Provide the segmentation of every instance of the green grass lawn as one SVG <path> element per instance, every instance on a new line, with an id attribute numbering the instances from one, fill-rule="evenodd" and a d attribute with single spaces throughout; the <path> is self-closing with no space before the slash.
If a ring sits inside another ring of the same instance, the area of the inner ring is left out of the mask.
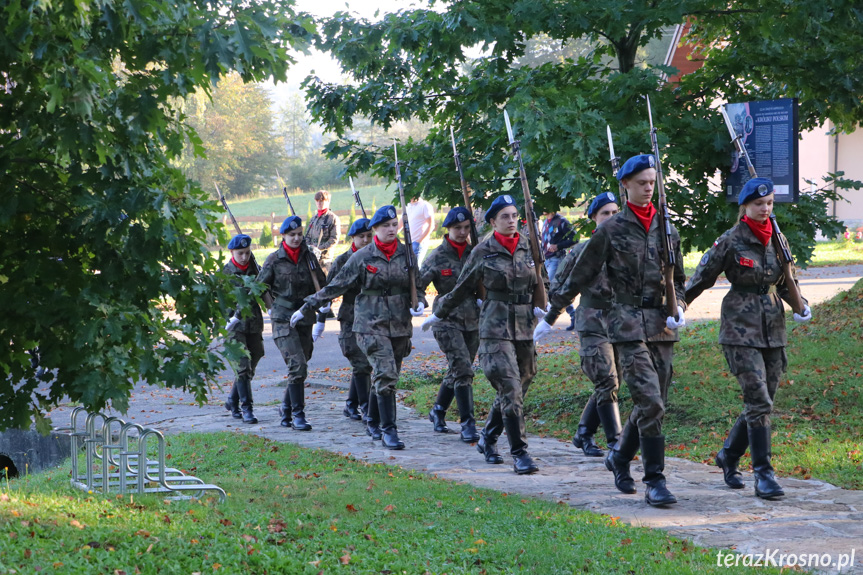
<path id="1" fill-rule="evenodd" d="M 285 200 L 282 195 L 232 202 L 230 206 L 233 213 L 238 219 L 253 216 L 269 217 L 272 212 L 276 213 L 277 219 L 287 217 L 289 211 Z M 358 188 L 367 216 L 371 216 L 373 206 L 378 207 L 392 202 L 394 192 L 392 188 L 387 188 L 383 185 Z M 350 187 L 337 190 L 329 190 L 331 194 L 331 209 L 338 212 L 349 212 L 354 202 Z M 290 198 L 294 208 L 299 216 L 305 221 L 310 206 L 313 214 L 316 209 L 314 201 L 315 191 L 301 194 L 291 194 Z"/>
<path id="2" fill-rule="evenodd" d="M 237 433 L 170 436 L 168 448 L 172 463 L 224 488 L 230 494 L 222 505 L 211 500 L 168 501 L 155 496 L 106 496 L 81 492 L 68 487 L 68 468 L 4 482 L 0 488 L 0 573 L 226 573 L 231 574 L 420 573 L 752 573 L 754 569 L 717 567 L 716 551 L 698 548 L 659 531 L 623 525 L 613 518 L 576 510 L 562 504 L 457 484 L 395 467 L 368 465 L 328 452 L 314 451 Z"/>
<path id="3" fill-rule="evenodd" d="M 808 262 L 808 267 L 842 266 L 856 264 L 863 264 L 863 242 L 853 242 L 844 240 L 837 240 L 818 242 L 815 247 L 812 261 Z M 703 255 L 703 250 L 689 253 L 684 255 L 684 267 L 687 277 L 691 276 Z"/>
<path id="4" fill-rule="evenodd" d="M 774 465 L 780 475 L 820 479 L 845 488 L 863 489 L 863 342 L 863 283 L 862 279 L 851 290 L 813 308 L 814 320 L 807 324 L 795 324 L 789 315 L 788 372 L 777 393 L 772 421 Z M 728 430 L 742 409 L 742 395 L 736 379 L 729 374 L 717 340 L 718 322 L 713 321 L 687 326 L 675 348 L 674 375 L 664 423 L 669 455 L 711 464 Z M 529 433 L 569 439 L 576 429 L 581 411 L 592 390 L 592 385 L 581 371 L 575 346 L 563 345 L 540 354 L 538 373 L 524 402 Z M 414 391 L 407 401 L 425 411 L 433 405 L 441 374 L 412 373 L 406 382 Z M 477 373 L 475 388 L 478 418 L 484 417 L 494 395 L 486 379 Z M 621 413 L 628 413 L 632 406 L 625 385 L 621 384 Z"/>

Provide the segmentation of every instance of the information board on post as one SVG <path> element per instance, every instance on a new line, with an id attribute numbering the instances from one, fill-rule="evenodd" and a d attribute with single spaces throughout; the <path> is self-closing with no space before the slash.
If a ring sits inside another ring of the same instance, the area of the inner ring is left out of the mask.
<path id="1" fill-rule="evenodd" d="M 775 201 L 779 203 L 797 203 L 799 196 L 799 136 L 798 103 L 796 99 L 770 100 L 727 104 L 726 109 L 735 131 L 741 138 L 759 177 L 766 177 L 774 182 Z M 735 149 L 732 153 L 732 163 L 725 179 L 725 192 L 727 201 L 736 203 L 743 186 L 750 178 L 745 161 Z"/>

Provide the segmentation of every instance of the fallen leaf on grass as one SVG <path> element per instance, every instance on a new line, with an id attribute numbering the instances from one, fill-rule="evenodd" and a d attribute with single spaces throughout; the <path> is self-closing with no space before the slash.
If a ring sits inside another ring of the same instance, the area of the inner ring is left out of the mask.
<path id="1" fill-rule="evenodd" d="M 82 530 L 85 529 L 85 526 L 75 519 L 73 519 L 70 523 L 71 526 Z"/>
<path id="2" fill-rule="evenodd" d="M 358 512 L 358 509 L 352 504 L 347 504 L 346 507 L 347 511 L 352 512 Z"/>
<path id="3" fill-rule="evenodd" d="M 628 545 L 632 543 L 632 541 L 630 538 L 626 538 L 626 539 L 621 540 L 620 544 L 624 546 Z"/>
<path id="4" fill-rule="evenodd" d="M 341 564 L 346 565 L 350 563 L 351 557 L 349 554 L 346 554 L 342 556 L 341 555 L 340 560 Z"/>
<path id="5" fill-rule="evenodd" d="M 392 512 L 395 510 L 395 506 L 391 504 L 389 505 L 387 505 L 384 509 L 384 511 L 388 512 Z"/>

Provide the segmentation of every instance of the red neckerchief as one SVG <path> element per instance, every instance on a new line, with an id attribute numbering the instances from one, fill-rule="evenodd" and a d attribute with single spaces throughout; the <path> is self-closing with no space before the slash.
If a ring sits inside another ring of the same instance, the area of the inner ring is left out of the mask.
<path id="1" fill-rule="evenodd" d="M 300 252 L 300 247 L 295 248 L 291 248 L 286 244 L 283 239 L 282 246 L 288 256 L 293 262 L 294 264 L 298 263 Z"/>
<path id="2" fill-rule="evenodd" d="M 319 217 L 319 218 L 324 216 L 328 210 L 327 209 L 323 209 L 321 210 L 317 210 L 317 217 Z"/>
<path id="3" fill-rule="evenodd" d="M 449 238 L 448 234 L 445 236 L 448 242 L 457 252 L 459 259 L 461 259 L 464 252 L 467 246 L 467 241 L 461 243 L 455 242 Z"/>
<path id="4" fill-rule="evenodd" d="M 645 207 L 640 207 L 635 205 L 628 201 L 627 200 L 627 205 L 633 213 L 643 225 L 645 229 L 645 232 L 648 232 L 653 218 L 658 212 L 651 202 Z"/>
<path id="5" fill-rule="evenodd" d="M 231 261 L 240 271 L 245 272 L 247 271 L 251 262 L 251 258 L 249 261 L 245 266 L 239 264 L 232 256 Z"/>
<path id="6" fill-rule="evenodd" d="M 353 242 L 351 245 L 351 250 L 352 252 L 356 252 L 357 250 L 357 248 Z"/>
<path id="7" fill-rule="evenodd" d="M 376 235 L 374 239 L 375 244 L 382 253 L 386 256 L 388 261 L 395 254 L 398 243 L 396 239 L 386 244 L 380 242 Z"/>
<path id="8" fill-rule="evenodd" d="M 757 239 L 766 247 L 770 241 L 773 231 L 771 223 L 769 219 L 762 223 L 753 220 L 744 215 L 742 219 L 748 226 Z"/>
<path id="9" fill-rule="evenodd" d="M 511 255 L 515 252 L 519 239 L 519 234 L 516 232 L 514 236 L 510 238 L 504 236 L 498 232 L 494 231 L 494 237 L 502 246 L 508 250 Z"/>

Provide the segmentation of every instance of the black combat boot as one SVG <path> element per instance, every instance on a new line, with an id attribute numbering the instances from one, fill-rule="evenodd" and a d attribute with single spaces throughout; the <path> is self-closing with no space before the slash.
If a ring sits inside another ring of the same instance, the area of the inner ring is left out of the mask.
<path id="1" fill-rule="evenodd" d="M 234 419 L 242 419 L 242 415 L 238 401 L 239 397 L 237 389 L 236 379 L 224 404 L 225 409 L 229 411 L 231 415 Z"/>
<path id="2" fill-rule="evenodd" d="M 612 402 L 601 405 L 597 405 L 597 410 L 603 429 L 605 435 L 608 448 L 612 449 L 619 440 L 622 431 L 618 406 L 617 402 Z"/>
<path id="3" fill-rule="evenodd" d="M 499 437 L 503 431 L 503 419 L 499 408 L 493 404 L 491 408 L 486 422 L 477 444 L 477 450 L 484 455 L 486 462 L 490 464 L 503 464 L 503 459 L 497 448 L 497 442 Z"/>
<path id="4" fill-rule="evenodd" d="M 235 383 L 239 399 L 243 423 L 250 424 L 256 424 L 258 421 L 253 412 L 253 401 L 251 389 L 251 383 L 249 378 L 238 378 Z"/>
<path id="5" fill-rule="evenodd" d="M 575 330 L 576 326 L 576 312 L 572 305 L 571 305 L 566 308 L 567 313 L 569 313 L 571 322 L 569 326 L 564 330 L 571 331 Z"/>
<path id="6" fill-rule="evenodd" d="M 614 484 L 622 492 L 628 494 L 637 493 L 635 483 L 630 472 L 630 464 L 639 448 L 639 437 L 636 425 L 630 421 L 624 427 L 619 440 L 612 449 L 610 449 L 605 459 L 605 467 L 614 473 Z"/>
<path id="7" fill-rule="evenodd" d="M 477 442 L 480 438 L 476 429 L 474 414 L 473 389 L 472 385 L 455 387 L 455 396 L 459 412 L 460 422 L 461 428 L 460 437 L 463 442 L 470 443 Z"/>
<path id="8" fill-rule="evenodd" d="M 434 431 L 440 433 L 448 433 L 449 431 L 445 420 L 446 412 L 450 405 L 455 395 L 454 389 L 442 382 L 439 389 L 435 404 L 428 414 L 429 421 L 433 423 Z"/>
<path id="9" fill-rule="evenodd" d="M 369 396 L 369 406 L 366 421 L 366 432 L 374 441 L 381 440 L 382 436 L 380 425 L 379 402 L 378 404 L 377 394 L 372 391 Z"/>
<path id="10" fill-rule="evenodd" d="M 364 422 L 367 418 L 369 408 L 370 376 L 369 374 L 357 374 L 355 378 L 358 406 L 359 411 L 361 414 L 361 418 Z"/>
<path id="11" fill-rule="evenodd" d="M 511 416 L 504 416 L 504 424 L 509 442 L 511 454 L 514 460 L 513 468 L 516 474 L 533 474 L 539 470 L 537 466 L 527 450 L 526 433 L 523 420 L 522 418 Z"/>
<path id="12" fill-rule="evenodd" d="M 757 427 L 748 429 L 749 443 L 755 481 L 755 491 L 757 496 L 764 499 L 772 499 L 784 496 L 784 491 L 775 479 L 774 472 L 771 462 L 771 427 Z"/>
<path id="13" fill-rule="evenodd" d="M 291 403 L 291 428 L 298 431 L 312 431 L 312 426 L 305 420 L 304 405 L 304 385 L 301 383 L 288 384 L 288 391 L 290 395 Z"/>
<path id="14" fill-rule="evenodd" d="M 358 401 L 357 380 L 356 376 L 352 375 L 349 387 L 348 396 L 345 403 L 345 407 L 343 410 L 343 415 L 353 420 L 361 420 L 362 416 L 358 409 Z"/>
<path id="15" fill-rule="evenodd" d="M 397 407 L 395 394 L 391 393 L 386 395 L 377 395 L 380 416 L 382 436 L 382 443 L 383 447 L 393 450 L 400 450 L 405 448 L 405 444 L 399 439 L 396 421 L 396 411 Z"/>
<path id="16" fill-rule="evenodd" d="M 279 407 L 280 425 L 283 427 L 291 427 L 291 413 L 292 409 L 289 389 L 289 385 L 284 392 L 282 403 Z"/>
<path id="17" fill-rule="evenodd" d="M 583 450 L 585 456 L 594 457 L 602 457 L 604 454 L 594 440 L 594 434 L 600 423 L 600 418 L 597 409 L 595 395 L 591 395 L 585 407 L 581 416 L 577 431 L 572 440 L 575 447 Z"/>
<path id="18" fill-rule="evenodd" d="M 749 443 L 746 420 L 742 414 L 736 421 L 731 429 L 722 449 L 717 454 L 715 460 L 716 465 L 723 470 L 725 484 L 733 489 L 741 489 L 745 486 L 741 474 L 738 469 L 739 460 L 745 453 Z"/>
<path id="19" fill-rule="evenodd" d="M 647 486 L 645 497 L 647 503 L 652 506 L 663 506 L 677 503 L 676 497 L 667 489 L 665 477 L 663 473 L 664 469 L 665 439 L 663 435 L 655 437 L 640 437 L 644 473 L 643 481 Z"/>

